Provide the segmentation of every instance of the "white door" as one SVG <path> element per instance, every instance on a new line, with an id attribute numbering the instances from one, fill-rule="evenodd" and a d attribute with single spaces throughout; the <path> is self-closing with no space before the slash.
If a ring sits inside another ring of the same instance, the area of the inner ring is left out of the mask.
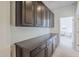
<path id="1" fill-rule="evenodd" d="M 62 45 L 69 48 L 72 48 L 73 40 L 73 33 L 74 35 L 73 30 L 73 17 L 61 17 L 60 20 L 60 45 Z"/>

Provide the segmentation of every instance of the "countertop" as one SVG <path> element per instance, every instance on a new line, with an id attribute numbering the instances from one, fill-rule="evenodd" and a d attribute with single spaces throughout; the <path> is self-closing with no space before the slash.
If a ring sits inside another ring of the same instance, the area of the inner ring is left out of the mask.
<path id="1" fill-rule="evenodd" d="M 44 40 L 47 40 L 52 37 L 56 35 L 56 33 L 50 33 L 37 37 L 26 40 L 19 42 L 18 42 L 14 44 L 22 48 L 29 49 L 27 50 L 33 49 L 37 46 L 43 44 L 41 43 L 47 42 Z"/>

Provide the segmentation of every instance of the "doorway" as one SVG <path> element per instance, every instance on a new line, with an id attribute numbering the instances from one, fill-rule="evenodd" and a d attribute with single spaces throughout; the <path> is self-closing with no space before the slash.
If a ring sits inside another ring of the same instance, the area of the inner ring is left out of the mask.
<path id="1" fill-rule="evenodd" d="M 72 48 L 73 46 L 73 40 L 74 42 L 73 37 L 73 33 L 74 35 L 73 29 L 74 25 L 73 27 L 73 17 L 61 17 L 60 20 L 60 45 L 63 45 L 65 47 Z"/>

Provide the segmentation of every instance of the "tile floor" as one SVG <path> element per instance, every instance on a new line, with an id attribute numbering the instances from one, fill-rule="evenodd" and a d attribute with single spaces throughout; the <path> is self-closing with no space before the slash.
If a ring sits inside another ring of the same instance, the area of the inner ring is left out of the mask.
<path id="1" fill-rule="evenodd" d="M 66 38 L 65 40 L 64 36 L 62 40 L 61 38 L 61 41 L 59 45 L 55 51 L 53 55 L 53 57 L 79 57 L 79 51 L 77 51 L 73 48 L 70 46 L 73 46 L 65 41 L 69 39 Z M 64 39 L 64 40 L 63 41 L 63 39 Z"/>
<path id="2" fill-rule="evenodd" d="M 79 57 L 79 51 L 77 51 L 71 48 L 69 48 L 62 46 L 58 46 L 56 50 L 53 55 L 53 57 Z"/>

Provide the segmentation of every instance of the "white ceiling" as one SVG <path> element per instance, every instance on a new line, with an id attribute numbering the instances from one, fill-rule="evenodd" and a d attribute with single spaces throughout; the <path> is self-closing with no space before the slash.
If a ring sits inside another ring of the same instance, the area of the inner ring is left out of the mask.
<path id="1" fill-rule="evenodd" d="M 48 8 L 52 10 L 60 8 L 71 5 L 77 2 L 75 1 L 43 1 L 43 2 Z"/>

